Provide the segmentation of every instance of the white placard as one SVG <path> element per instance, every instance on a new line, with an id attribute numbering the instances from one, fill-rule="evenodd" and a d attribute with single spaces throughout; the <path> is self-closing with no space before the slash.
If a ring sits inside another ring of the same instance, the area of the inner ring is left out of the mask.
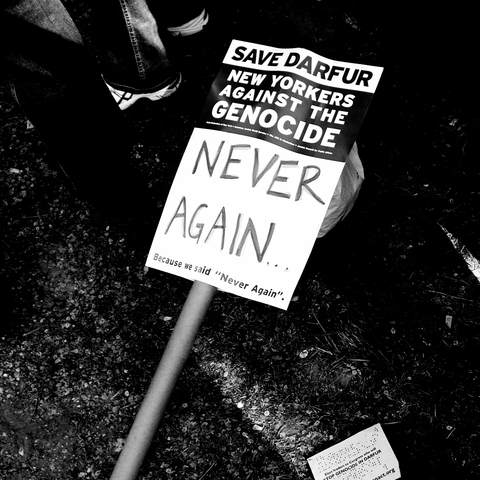
<path id="1" fill-rule="evenodd" d="M 317 235 L 344 165 L 340 162 L 315 159 L 251 137 L 197 128 L 192 135 L 172 186 L 147 259 L 147 266 L 212 285 L 222 290 L 284 309 L 287 307 Z M 318 174 L 314 182 L 307 181 Z"/>
<path id="2" fill-rule="evenodd" d="M 190 138 L 165 205 L 146 263 L 150 267 L 209 284 L 225 291 L 283 309 L 287 308 L 316 239 L 343 169 L 383 69 L 378 67 L 332 61 L 303 49 L 283 49 L 233 40 L 208 96 L 200 119 Z"/>

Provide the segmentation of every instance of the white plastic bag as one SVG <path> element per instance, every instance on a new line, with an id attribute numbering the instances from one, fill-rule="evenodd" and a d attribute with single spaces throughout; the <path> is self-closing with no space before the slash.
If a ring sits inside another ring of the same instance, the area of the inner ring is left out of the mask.
<path id="1" fill-rule="evenodd" d="M 337 185 L 325 217 L 318 234 L 316 238 L 321 238 L 349 213 L 353 206 L 357 198 L 364 179 L 364 172 L 362 163 L 358 154 L 358 148 L 355 142 L 346 160 L 345 165 Z"/>

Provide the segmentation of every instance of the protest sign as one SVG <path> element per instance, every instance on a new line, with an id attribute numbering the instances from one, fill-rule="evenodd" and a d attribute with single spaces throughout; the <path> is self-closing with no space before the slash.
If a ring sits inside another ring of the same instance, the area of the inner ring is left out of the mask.
<path id="1" fill-rule="evenodd" d="M 395 480 L 400 478 L 399 464 L 380 424 L 377 424 L 360 432 L 344 441 L 325 450 L 309 458 L 308 462 L 315 480 Z"/>
<path id="2" fill-rule="evenodd" d="M 222 290 L 284 309 L 288 305 L 318 234 L 343 168 L 382 72 L 382 68 L 330 60 L 303 49 L 283 49 L 233 40 L 210 91 L 201 117 L 189 140 L 165 205 L 147 260 L 147 266 L 211 285 Z"/>

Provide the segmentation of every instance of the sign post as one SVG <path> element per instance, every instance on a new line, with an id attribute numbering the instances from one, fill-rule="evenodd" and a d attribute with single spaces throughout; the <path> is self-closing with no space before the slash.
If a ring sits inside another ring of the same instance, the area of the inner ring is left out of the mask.
<path id="1" fill-rule="evenodd" d="M 134 480 L 155 433 L 172 391 L 189 353 L 198 330 L 214 293 L 218 289 L 286 310 L 322 225 L 346 162 L 383 70 L 379 67 L 334 61 L 300 48 L 284 49 L 233 40 L 208 96 L 203 113 L 190 138 L 167 199 L 146 262 L 147 266 L 193 280 L 191 291 L 122 451 L 111 480 Z"/>

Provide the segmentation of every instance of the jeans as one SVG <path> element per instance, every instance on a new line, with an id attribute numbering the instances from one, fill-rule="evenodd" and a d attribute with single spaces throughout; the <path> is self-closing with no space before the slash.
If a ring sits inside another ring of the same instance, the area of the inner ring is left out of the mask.
<path id="1" fill-rule="evenodd" d="M 107 82 L 117 88 L 127 91 L 153 91 L 157 90 L 170 81 L 176 73 L 168 58 L 165 46 L 160 36 L 159 27 L 145 0 L 101 0 L 92 9 L 92 39 L 101 63 L 102 74 Z"/>
<path id="2" fill-rule="evenodd" d="M 190 0 L 162 2 L 157 0 L 102 0 L 95 3 L 92 11 L 94 22 L 94 42 L 97 48 L 97 53 L 101 59 L 102 72 L 105 79 L 110 85 L 125 91 L 134 92 L 138 91 L 147 92 L 154 91 L 171 82 L 172 77 L 177 74 L 168 57 L 163 39 L 167 27 L 180 25 L 200 14 L 203 9 L 202 3 L 197 0 Z"/>
<path id="3" fill-rule="evenodd" d="M 121 219 L 137 216 L 151 207 L 151 202 L 145 192 L 144 184 L 130 164 L 130 140 L 124 119 L 106 86 L 101 75 L 113 85 L 132 90 L 153 90 L 167 81 L 175 72 L 166 54 L 157 23 L 144 0 L 93 0 L 91 7 L 91 29 L 88 33 L 88 42 L 76 26 L 70 14 L 60 0 L 4 0 L 0 12 L 0 60 L 13 88 L 16 99 L 42 138 L 62 172 L 66 175 L 77 191 L 109 215 Z M 178 17 L 179 11 L 170 14 Z"/>

